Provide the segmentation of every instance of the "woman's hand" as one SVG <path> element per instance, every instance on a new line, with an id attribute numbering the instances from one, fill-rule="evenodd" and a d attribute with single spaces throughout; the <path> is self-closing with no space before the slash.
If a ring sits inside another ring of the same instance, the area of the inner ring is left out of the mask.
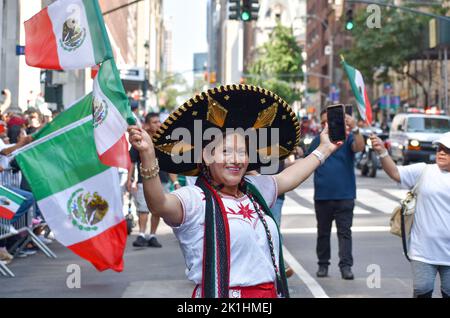
<path id="1" fill-rule="evenodd" d="M 337 143 L 336 144 L 331 142 L 329 136 L 328 124 L 327 123 L 321 134 L 320 135 L 320 143 L 319 147 L 320 147 L 322 151 L 325 151 L 325 155 L 328 156 L 335 152 L 343 143 L 341 141 Z"/>
<path id="2" fill-rule="evenodd" d="M 142 154 L 146 153 L 154 155 L 155 151 L 154 150 L 154 146 L 151 138 L 147 132 L 142 128 L 135 126 L 130 126 L 128 129 L 129 136 L 129 140 L 133 147 L 141 154 Z"/>
<path id="3" fill-rule="evenodd" d="M 377 135 L 373 134 L 372 133 L 369 137 L 371 141 L 372 145 L 372 147 L 378 155 L 379 155 L 385 152 L 386 150 L 386 149 L 383 142 Z"/>

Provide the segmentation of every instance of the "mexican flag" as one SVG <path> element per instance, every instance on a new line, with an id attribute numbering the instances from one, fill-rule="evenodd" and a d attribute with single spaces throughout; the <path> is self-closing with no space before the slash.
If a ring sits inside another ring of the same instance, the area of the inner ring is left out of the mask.
<path id="1" fill-rule="evenodd" d="M 14 192 L 3 186 L 0 186 L 0 217 L 8 220 L 12 220 L 20 207 L 20 206 L 26 199 L 26 198 Z"/>
<path id="2" fill-rule="evenodd" d="M 119 73 L 113 59 L 103 62 L 97 75 L 94 81 L 93 91 L 94 134 L 96 147 L 101 162 L 106 165 L 128 169 L 131 164 L 129 153 L 129 146 L 126 137 L 126 132 L 129 124 L 135 124 L 135 120 L 131 111 L 128 98 L 125 92 L 120 79 Z"/>
<path id="3" fill-rule="evenodd" d="M 92 263 L 100 271 L 111 269 L 118 272 L 123 271 L 123 256 L 127 235 L 127 229 L 122 210 L 122 203 L 118 169 L 103 165 L 100 161 L 95 147 L 92 110 L 93 96 L 89 94 L 77 102 L 34 135 L 34 141 L 21 149 L 14 155 L 24 175 L 28 181 L 39 206 L 48 224 L 54 233 L 57 240 L 78 255 Z"/>
<path id="4" fill-rule="evenodd" d="M 58 0 L 25 22 L 25 32 L 26 42 L 25 51 L 26 63 L 30 66 L 46 69 L 59 70 L 81 69 L 96 65 L 113 57 L 112 51 L 101 11 L 97 0 Z"/>
<path id="5" fill-rule="evenodd" d="M 345 70 L 348 77 L 354 94 L 356 99 L 358 108 L 361 118 L 365 121 L 370 124 L 372 123 L 372 110 L 370 102 L 361 72 L 357 69 L 351 66 L 344 61 L 342 61 Z"/>

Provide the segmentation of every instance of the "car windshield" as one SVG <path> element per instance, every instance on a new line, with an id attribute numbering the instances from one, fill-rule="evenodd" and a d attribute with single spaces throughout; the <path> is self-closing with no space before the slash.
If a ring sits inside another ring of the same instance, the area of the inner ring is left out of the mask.
<path id="1" fill-rule="evenodd" d="M 450 131 L 450 119 L 444 118 L 437 118 L 417 117 L 413 117 L 408 119 L 408 132 L 421 132 L 440 133 L 444 133 Z"/>

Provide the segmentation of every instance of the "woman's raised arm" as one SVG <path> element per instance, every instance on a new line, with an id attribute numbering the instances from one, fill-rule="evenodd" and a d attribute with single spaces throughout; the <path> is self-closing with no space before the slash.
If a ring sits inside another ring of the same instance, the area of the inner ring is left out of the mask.
<path id="1" fill-rule="evenodd" d="M 139 171 L 143 178 L 143 186 L 145 199 L 148 207 L 152 214 L 163 218 L 167 223 L 177 225 L 181 224 L 183 219 L 183 212 L 181 203 L 175 195 L 165 193 L 158 174 L 159 168 L 155 153 L 153 142 L 145 130 L 136 126 L 130 126 L 128 130 L 130 136 L 129 138 L 132 145 L 139 153 L 143 170 L 142 172 L 139 166 Z"/>

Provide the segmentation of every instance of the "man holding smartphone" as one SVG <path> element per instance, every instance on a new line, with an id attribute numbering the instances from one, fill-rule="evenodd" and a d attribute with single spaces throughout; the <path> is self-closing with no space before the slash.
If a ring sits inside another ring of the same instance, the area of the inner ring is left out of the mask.
<path id="1" fill-rule="evenodd" d="M 324 277 L 328 276 L 328 267 L 330 263 L 331 250 L 330 245 L 330 239 L 333 219 L 336 223 L 339 249 L 339 266 L 341 273 L 343 279 L 350 280 L 355 278 L 350 268 L 353 266 L 352 247 L 352 236 L 351 229 L 353 218 L 354 201 L 356 197 L 356 181 L 354 167 L 355 153 L 362 151 L 366 145 L 363 137 L 360 133 L 355 120 L 352 116 L 344 113 L 344 108 L 341 104 L 342 108 L 341 114 L 346 118 L 337 122 L 346 126 L 347 137 L 342 141 L 342 146 L 328 158 L 326 162 L 315 171 L 314 176 L 314 192 L 315 209 L 318 231 L 316 250 L 319 268 L 317 273 L 317 277 Z M 329 127 L 336 126 L 336 122 L 332 123 L 328 121 L 327 109 L 321 111 L 321 125 L 323 129 L 328 122 Z M 320 142 L 320 138 L 316 137 L 311 144 L 308 154 L 314 151 L 318 146 Z"/>

